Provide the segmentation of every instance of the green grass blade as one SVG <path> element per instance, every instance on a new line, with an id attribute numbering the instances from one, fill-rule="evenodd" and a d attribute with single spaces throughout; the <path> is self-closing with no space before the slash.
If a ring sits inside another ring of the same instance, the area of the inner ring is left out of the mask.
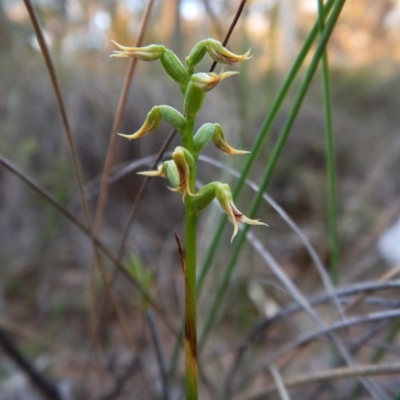
<path id="1" fill-rule="evenodd" d="M 265 169 L 260 189 L 252 203 L 248 215 L 251 219 L 254 216 L 261 202 L 263 193 L 269 184 L 283 148 L 296 118 L 315 72 L 325 50 L 328 41 L 346 0 L 337 0 L 335 6 L 320 38 L 317 48 L 298 91 L 293 106 L 283 127 L 269 161 Z M 246 233 L 249 227 L 245 226 L 241 231 L 236 241 L 234 250 L 216 294 L 211 311 L 207 318 L 199 343 L 199 350 L 201 350 L 211 329 L 225 293 L 232 273 L 235 266 L 242 247 L 245 241 Z M 244 181 L 244 177 L 248 172 L 247 167 L 249 163 L 245 167 L 242 177 L 238 184 Z"/>
<path id="2" fill-rule="evenodd" d="M 246 179 L 261 149 L 263 144 L 269 136 L 270 130 L 287 95 L 308 53 L 318 34 L 319 28 L 317 22 L 313 27 L 304 43 L 302 48 L 287 76 L 268 113 L 265 119 L 251 151 L 248 160 L 243 169 L 241 176 L 238 181 L 233 194 L 234 199 L 236 199 L 244 185 Z M 213 239 L 198 280 L 198 293 L 200 294 L 204 280 L 212 264 L 212 261 L 218 248 L 227 219 L 224 215 L 220 221 Z M 329 0 L 325 7 L 325 16 L 329 13 L 336 0 Z"/>
<path id="3" fill-rule="evenodd" d="M 337 286 L 339 282 L 339 240 L 338 233 L 337 210 L 336 170 L 335 151 L 333 132 L 332 112 L 330 86 L 329 68 L 327 51 L 324 51 L 322 58 L 322 77 L 323 91 L 324 111 L 325 123 L 326 145 L 327 174 L 328 190 L 329 225 L 330 246 L 331 256 L 330 263 L 332 283 Z M 318 0 L 319 22 L 320 32 L 323 33 L 325 16 L 323 5 L 323 0 Z"/>

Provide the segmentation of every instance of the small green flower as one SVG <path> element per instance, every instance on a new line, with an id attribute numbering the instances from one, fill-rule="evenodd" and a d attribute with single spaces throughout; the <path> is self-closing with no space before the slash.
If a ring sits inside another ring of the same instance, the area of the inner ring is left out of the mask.
<path id="1" fill-rule="evenodd" d="M 238 55 L 231 52 L 224 47 L 219 41 L 212 39 L 207 39 L 207 50 L 211 58 L 215 61 L 221 63 L 230 64 L 230 65 L 234 64 L 238 62 L 244 61 L 249 59 L 250 49 L 244 55 Z"/>
<path id="2" fill-rule="evenodd" d="M 157 106 L 152 108 L 148 114 L 144 123 L 140 129 L 136 132 L 130 135 L 118 133 L 117 134 L 128 139 L 129 140 L 133 140 L 144 136 L 152 132 L 157 129 L 160 124 L 162 119 L 162 115 L 160 111 L 160 107 Z"/>
<path id="3" fill-rule="evenodd" d="M 238 210 L 234 203 L 229 185 L 222 183 L 216 187 L 215 191 L 215 195 L 220 204 L 221 208 L 225 211 L 234 226 L 233 234 L 231 238 L 231 243 L 238 232 L 238 222 L 245 223 L 251 225 L 263 225 L 267 226 L 267 224 L 263 223 L 258 220 L 248 218 L 242 213 Z"/>
<path id="4" fill-rule="evenodd" d="M 215 146 L 223 152 L 228 155 L 232 155 L 245 154 L 251 153 L 249 151 L 239 150 L 232 147 L 228 144 L 225 138 L 222 128 L 220 124 L 214 124 L 215 128 L 214 135 L 213 133 L 212 139 Z"/>
<path id="5" fill-rule="evenodd" d="M 151 61 L 155 60 L 160 59 L 164 52 L 166 50 L 164 46 L 160 45 L 151 45 L 144 47 L 129 47 L 123 46 L 112 40 L 112 41 L 121 51 L 116 51 L 109 57 L 130 57 L 137 58 L 144 61 Z"/>
<path id="6" fill-rule="evenodd" d="M 238 210 L 233 201 L 231 190 L 229 185 L 218 182 L 211 182 L 197 192 L 192 204 L 193 210 L 198 213 L 205 209 L 215 197 L 219 202 L 221 207 L 226 213 L 234 226 L 234 229 L 231 241 L 232 242 L 238 231 L 238 222 L 240 222 L 252 225 L 263 225 L 267 226 L 268 225 L 257 220 L 248 218 Z"/>
<path id="7" fill-rule="evenodd" d="M 138 172 L 138 174 L 146 176 L 155 177 L 161 177 L 168 178 L 174 189 L 179 186 L 180 180 L 179 173 L 176 165 L 174 160 L 169 160 L 160 165 L 157 170 L 153 171 L 146 171 Z"/>
<path id="8" fill-rule="evenodd" d="M 219 41 L 212 39 L 206 39 L 196 44 L 189 55 L 186 59 L 187 64 L 190 69 L 194 69 L 195 66 L 201 61 L 207 51 L 213 60 L 220 63 L 229 64 L 234 64 L 238 62 L 244 61 L 249 59 L 250 50 L 242 55 L 238 55 L 231 52 L 224 47 Z"/>
<path id="9" fill-rule="evenodd" d="M 159 166 L 157 170 L 153 170 L 137 172 L 137 174 L 152 177 L 167 177 L 167 168 L 168 166 L 166 162 Z"/>
<path id="10" fill-rule="evenodd" d="M 188 150 L 178 145 L 172 154 L 172 158 L 175 163 L 179 176 L 179 183 L 176 188 L 170 190 L 177 192 L 183 191 L 183 199 L 186 195 L 195 196 L 191 191 L 190 186 L 190 174 L 192 169 L 194 165 L 194 160 L 192 156 Z"/>
<path id="11" fill-rule="evenodd" d="M 220 74 L 212 73 L 214 72 L 208 73 L 201 72 L 192 75 L 191 80 L 195 86 L 205 92 L 209 91 L 215 87 L 219 82 L 230 76 L 238 74 L 238 72 L 231 71 L 223 72 L 222 70 Z"/>

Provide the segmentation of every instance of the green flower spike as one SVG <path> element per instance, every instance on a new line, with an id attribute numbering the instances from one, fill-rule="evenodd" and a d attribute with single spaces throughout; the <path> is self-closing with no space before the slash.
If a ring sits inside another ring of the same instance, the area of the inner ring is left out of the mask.
<path id="1" fill-rule="evenodd" d="M 151 45 L 144 47 L 129 47 L 123 46 L 112 40 L 111 40 L 121 51 L 116 51 L 109 57 L 130 57 L 137 58 L 144 61 L 151 61 L 155 60 L 160 59 L 164 52 L 166 50 L 164 46 L 160 45 Z"/>
<path id="2" fill-rule="evenodd" d="M 190 186 L 190 172 L 194 165 L 194 160 L 192 156 L 188 150 L 183 147 L 179 146 L 173 151 L 172 157 L 177 169 L 179 177 L 179 181 L 178 185 L 174 188 L 170 188 L 170 190 L 177 192 L 183 191 L 183 199 L 186 195 L 195 196 L 191 191 Z"/>
<path id="3" fill-rule="evenodd" d="M 160 111 L 160 106 L 155 106 L 157 107 L 153 107 L 147 115 L 146 119 L 142 127 L 136 132 L 130 135 L 118 133 L 117 134 L 130 140 L 133 140 L 144 136 L 152 132 L 157 129 L 160 124 L 162 119 L 162 115 Z"/>
<path id="4" fill-rule="evenodd" d="M 223 72 L 222 70 L 220 74 L 212 73 L 203 73 L 205 72 L 197 73 L 192 75 L 191 80 L 195 86 L 204 92 L 210 91 L 212 89 L 221 81 L 230 76 L 238 74 L 238 72 L 231 71 Z"/>
<path id="5" fill-rule="evenodd" d="M 215 191 L 215 195 L 220 204 L 221 208 L 225 211 L 234 226 L 233 234 L 231 238 L 231 243 L 238 232 L 238 222 L 242 222 L 251 225 L 263 225 L 267 226 L 267 224 L 263 223 L 258 220 L 250 219 L 238 210 L 234 203 L 229 185 L 220 183 L 222 184 L 217 185 Z"/>
<path id="6" fill-rule="evenodd" d="M 228 155 L 230 155 L 247 154 L 251 152 L 247 151 L 235 149 L 228 144 L 225 138 L 222 128 L 220 124 L 214 124 L 215 128 L 214 135 L 213 133 L 212 139 L 215 146 L 223 152 Z"/>

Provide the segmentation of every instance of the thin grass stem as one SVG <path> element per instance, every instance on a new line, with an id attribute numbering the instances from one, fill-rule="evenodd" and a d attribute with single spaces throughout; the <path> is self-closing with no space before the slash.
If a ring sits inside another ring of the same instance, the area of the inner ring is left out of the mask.
<path id="1" fill-rule="evenodd" d="M 346 0 L 337 0 L 335 7 L 327 23 L 314 55 L 298 91 L 292 108 L 279 136 L 277 143 L 269 160 L 265 169 L 260 186 L 260 190 L 257 194 L 250 207 L 248 215 L 252 218 L 259 206 L 264 192 L 269 184 L 283 148 L 285 144 L 301 106 L 324 50 L 337 21 Z M 218 287 L 212 306 L 211 310 L 206 320 L 203 331 L 200 338 L 200 349 L 204 344 L 211 330 L 224 295 L 227 289 L 230 277 L 236 264 L 248 230 L 248 226 L 245 226 L 238 236 L 233 253 L 223 275 L 220 285 Z M 198 283 L 200 287 L 211 262 L 212 256 L 216 249 L 214 242 L 212 248 L 209 252 Z M 241 178 L 237 184 L 237 188 L 243 185 L 248 171 L 246 167 L 249 163 L 244 168 Z M 272 120 L 267 119 L 265 126 L 266 128 L 272 124 Z M 277 113 L 283 99 L 276 104 L 276 113 Z M 222 224 L 219 225 L 218 233 L 222 236 Z M 294 76 L 297 70 L 292 72 Z M 278 93 L 278 98 L 282 97 Z M 260 134 L 259 138 L 264 135 Z"/>
<path id="2" fill-rule="evenodd" d="M 132 349 L 135 347 L 131 337 L 127 331 L 126 324 L 122 315 L 121 311 L 118 306 L 113 292 L 109 283 L 109 279 L 96 245 L 94 238 L 92 218 L 87 199 L 84 192 L 83 176 L 77 149 L 71 132 L 66 110 L 52 60 L 40 25 L 34 9 L 31 4 L 30 0 L 23 0 L 32 23 L 49 75 L 55 94 L 65 133 L 69 147 L 81 202 L 82 206 L 90 233 L 94 256 L 94 260 L 99 269 L 102 278 L 108 295 L 115 310 L 126 341 Z"/>
<path id="3" fill-rule="evenodd" d="M 245 183 L 245 181 L 251 170 L 263 145 L 269 136 L 271 128 L 295 79 L 299 72 L 309 51 L 318 34 L 318 24 L 315 23 L 304 43 L 281 88 L 271 106 L 258 134 L 248 159 L 241 172 L 241 175 L 236 185 L 233 194 L 235 200 L 237 198 Z M 211 241 L 211 245 L 208 251 L 198 279 L 198 292 L 201 293 L 205 278 L 207 275 L 222 238 L 227 219 L 224 215 L 220 221 L 213 238 Z M 329 13 L 334 4 L 335 0 L 329 0 L 324 8 L 327 15 Z"/>
<path id="4" fill-rule="evenodd" d="M 398 335 L 400 331 L 400 321 L 396 321 L 394 325 L 389 329 L 385 339 L 385 344 L 390 344 L 394 342 Z M 383 357 L 385 355 L 386 349 L 384 348 L 378 348 L 373 354 L 370 359 L 370 362 L 375 364 L 379 362 Z M 361 385 L 357 384 L 357 385 L 352 392 L 350 396 L 350 399 L 356 399 L 359 395 L 362 389 Z"/>
<path id="5" fill-rule="evenodd" d="M 337 308 L 343 320 L 345 317 L 345 312 L 336 295 L 336 293 L 325 267 L 322 262 L 317 252 L 307 237 L 301 229 L 276 201 L 266 193 L 264 193 L 263 198 L 281 217 L 300 239 L 315 265 L 318 273 L 320 276 L 321 280 L 333 302 Z M 240 173 L 222 163 L 204 155 L 200 155 L 199 159 L 226 171 L 232 175 L 238 178 L 240 177 Z M 261 189 L 256 183 L 246 178 L 245 183 L 257 194 Z"/>
<path id="6" fill-rule="evenodd" d="M 288 388 L 320 381 L 357 378 L 363 377 L 383 375 L 395 375 L 400 373 L 400 363 L 393 363 L 395 364 L 371 365 L 366 365 L 355 367 L 347 367 L 324 371 L 320 371 L 312 374 L 299 375 L 284 381 L 285 386 Z M 267 395 L 274 393 L 279 389 L 274 385 L 261 390 L 253 395 L 237 398 L 237 400 L 252 400 L 265 399 Z"/>
<path id="7" fill-rule="evenodd" d="M 146 320 L 148 324 L 150 329 L 151 338 L 155 350 L 157 363 L 159 369 L 162 391 L 162 400 L 169 400 L 168 379 L 167 373 L 166 371 L 164 357 L 161 349 L 161 345 L 156 327 L 156 322 L 155 324 L 154 318 L 151 312 L 147 310 L 146 315 Z"/>
<path id="8" fill-rule="evenodd" d="M 23 182 L 73 224 L 78 229 L 89 238 L 93 237 L 95 245 L 116 267 L 130 283 L 134 285 L 134 286 L 147 302 L 150 304 L 172 334 L 176 336 L 177 334 L 175 329 L 165 317 L 163 313 L 141 284 L 131 275 L 112 253 L 97 237 L 93 235 L 89 228 L 86 226 L 73 215 L 64 207 L 60 204 L 51 196 L 42 189 L 31 179 L 24 173 L 21 172 L 17 167 L 13 166 L 11 162 L 7 161 L 4 157 L 0 156 L 0 164 Z"/>
<path id="9" fill-rule="evenodd" d="M 328 188 L 329 229 L 330 245 L 330 268 L 333 285 L 338 285 L 339 281 L 339 242 L 338 229 L 337 206 L 336 173 L 335 147 L 334 142 L 330 83 L 329 67 L 327 50 L 325 49 L 322 56 L 322 75 L 324 112 L 326 143 L 327 176 Z M 323 0 L 318 0 L 319 23 L 320 33 L 324 31 L 325 17 Z"/>
<path id="10" fill-rule="evenodd" d="M 274 380 L 275 384 L 275 385 L 280 396 L 281 400 L 290 400 L 290 398 L 284 382 L 281 376 L 281 375 L 275 365 L 271 365 L 269 368 L 271 374 Z"/>
<path id="11" fill-rule="evenodd" d="M 110 140 L 104 165 L 98 203 L 95 220 L 95 234 L 101 229 L 102 221 L 107 201 L 108 193 L 109 178 L 111 173 L 111 169 L 114 161 L 115 151 L 117 140 L 117 136 L 116 134 L 120 126 L 124 114 L 129 91 L 136 67 L 137 59 L 133 57 L 130 61 L 121 93 L 116 112 L 111 132 Z M 139 47 L 143 40 L 154 0 L 148 0 L 141 21 L 135 46 Z"/>

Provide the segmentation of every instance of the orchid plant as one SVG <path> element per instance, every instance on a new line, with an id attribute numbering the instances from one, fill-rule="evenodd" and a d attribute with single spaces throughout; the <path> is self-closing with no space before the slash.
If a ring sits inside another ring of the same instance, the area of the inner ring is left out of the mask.
<path id="1" fill-rule="evenodd" d="M 143 175 L 164 177 L 168 179 L 172 186 L 171 190 L 182 194 L 185 207 L 185 254 L 183 266 L 185 277 L 185 357 L 186 379 L 186 400 L 198 399 L 197 368 L 196 300 L 196 231 L 199 214 L 216 198 L 222 209 L 228 216 L 234 226 L 231 242 L 237 233 L 239 222 L 255 225 L 266 225 L 258 220 L 250 219 L 238 210 L 234 203 L 229 185 L 219 182 L 210 182 L 197 191 L 195 187 L 199 155 L 210 142 L 227 155 L 244 154 L 249 152 L 235 149 L 227 143 L 222 127 L 217 123 L 206 123 L 195 132 L 196 117 L 204 102 L 206 93 L 211 90 L 221 81 L 237 73 L 232 71 L 217 73 L 195 72 L 195 67 L 207 53 L 216 62 L 230 65 L 249 59 L 249 51 L 242 55 L 235 54 L 226 49 L 221 43 L 213 39 L 205 39 L 196 44 L 186 59 L 186 68 L 172 51 L 161 45 L 151 45 L 144 47 L 126 47 L 114 42 L 119 49 L 111 56 L 118 57 L 133 57 L 145 61 L 160 60 L 163 68 L 169 77 L 180 86 L 183 99 L 183 114 L 168 105 L 155 106 L 150 110 L 142 127 L 132 135 L 118 134 L 130 140 L 137 139 L 156 130 L 163 119 L 180 133 L 183 145 L 176 147 L 172 154 L 172 159 L 162 163 L 156 171 L 139 172 Z"/>

